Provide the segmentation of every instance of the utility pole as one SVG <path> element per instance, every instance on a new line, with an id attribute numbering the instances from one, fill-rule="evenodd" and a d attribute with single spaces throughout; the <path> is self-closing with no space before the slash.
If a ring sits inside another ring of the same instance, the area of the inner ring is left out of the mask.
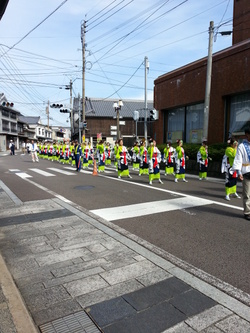
<path id="1" fill-rule="evenodd" d="M 149 65 L 148 58 L 146 55 L 144 59 L 145 71 L 145 110 L 144 127 L 144 136 L 146 144 L 147 147 L 147 74 L 149 69 Z"/>
<path id="2" fill-rule="evenodd" d="M 78 111 L 79 121 L 78 126 L 79 136 L 79 140 L 78 141 L 80 145 L 81 142 L 81 135 L 80 120 L 81 111 L 81 107 L 80 103 L 81 105 L 80 93 L 78 93 Z"/>
<path id="3" fill-rule="evenodd" d="M 71 142 L 73 138 L 74 127 L 73 124 L 74 126 L 73 121 L 73 113 L 72 98 L 72 86 L 73 84 L 71 79 L 70 82 L 70 112 L 71 128 Z"/>
<path id="4" fill-rule="evenodd" d="M 85 120 L 85 69 L 86 63 L 85 48 L 86 44 L 85 44 L 86 26 L 86 22 L 85 19 L 81 25 L 81 33 L 82 51 L 82 122 L 86 121 Z M 83 135 L 85 139 L 85 128 L 83 128 Z M 80 118 L 79 121 L 80 123 Z"/>
<path id="5" fill-rule="evenodd" d="M 47 127 L 49 130 L 49 101 L 46 103 L 48 103 L 46 107 L 47 121 Z"/>
<path id="6" fill-rule="evenodd" d="M 214 27 L 214 22 L 210 21 L 209 33 L 209 37 L 208 56 L 207 65 L 206 84 L 205 94 L 204 113 L 203 132 L 203 137 L 206 138 L 208 137 L 209 114 L 210 98 L 211 85 L 212 65 L 212 51 L 213 47 Z"/>

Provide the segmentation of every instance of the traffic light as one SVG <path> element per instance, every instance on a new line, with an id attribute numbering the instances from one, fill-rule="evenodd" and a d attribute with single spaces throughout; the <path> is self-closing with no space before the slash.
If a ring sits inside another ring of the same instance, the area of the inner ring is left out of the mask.
<path id="1" fill-rule="evenodd" d="M 49 106 L 52 108 L 62 108 L 63 106 L 63 104 L 56 104 L 54 103 Z"/>
<path id="2" fill-rule="evenodd" d="M 60 109 L 60 112 L 63 113 L 70 113 L 70 110 L 66 108 L 67 109 Z"/>
<path id="3" fill-rule="evenodd" d="M 6 101 L 2 102 L 2 106 L 7 107 L 13 107 L 14 105 L 14 103 L 13 102 L 9 103 L 11 102 L 4 102 Z"/>
<path id="4" fill-rule="evenodd" d="M 154 109 L 150 110 L 150 120 L 152 120 L 153 121 L 158 119 L 158 111 Z"/>

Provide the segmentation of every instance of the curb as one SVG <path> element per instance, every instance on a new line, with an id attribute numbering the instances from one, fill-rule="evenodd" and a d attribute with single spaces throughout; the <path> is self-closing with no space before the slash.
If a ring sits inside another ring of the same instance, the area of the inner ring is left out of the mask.
<path id="1" fill-rule="evenodd" d="M 16 329 L 16 333 L 39 333 L 28 311 L 27 310 L 23 300 L 13 280 L 11 275 L 8 270 L 1 254 L 0 255 L 0 284 L 5 297 L 7 301 L 8 307 Z"/>

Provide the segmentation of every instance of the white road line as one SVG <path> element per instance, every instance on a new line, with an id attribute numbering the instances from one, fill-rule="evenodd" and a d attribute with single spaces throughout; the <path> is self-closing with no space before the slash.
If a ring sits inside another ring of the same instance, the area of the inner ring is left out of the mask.
<path id="1" fill-rule="evenodd" d="M 75 177 L 75 173 L 71 172 L 70 172 L 56 168 L 46 168 L 48 169 L 62 174 L 67 175 L 74 175 Z"/>
<path id="2" fill-rule="evenodd" d="M 157 201 L 142 203 L 134 204 L 125 206 L 121 206 L 108 208 L 92 210 L 90 212 L 103 218 L 109 221 L 112 221 L 122 219 L 142 216 L 171 211 L 176 210 L 181 210 L 186 208 L 190 208 L 200 206 L 208 205 L 214 202 L 204 199 L 192 197 L 191 198 L 181 197 L 183 198 L 178 198 L 166 200 Z"/>
<path id="3" fill-rule="evenodd" d="M 30 178 L 34 178 L 32 176 L 26 173 L 22 172 L 17 172 L 16 175 L 23 179 Z"/>
<path id="4" fill-rule="evenodd" d="M 10 172 L 20 172 L 20 170 L 18 169 L 9 169 Z"/>
<path id="5" fill-rule="evenodd" d="M 93 171 L 84 169 L 84 171 L 82 168 L 80 172 L 83 173 L 88 174 L 92 174 Z M 71 168 L 73 167 L 64 167 L 65 169 L 74 170 L 75 170 L 75 167 Z"/>
<path id="6" fill-rule="evenodd" d="M 65 202 L 66 203 L 68 203 L 72 205 L 73 203 L 73 202 L 62 196 L 58 194 L 39 184 L 35 183 L 35 182 L 28 179 L 24 179 L 31 184 L 32 184 L 37 187 L 46 192 L 51 194 L 52 195 Z"/>
<path id="7" fill-rule="evenodd" d="M 33 168 L 28 169 L 30 170 L 37 173 L 47 177 L 50 177 L 55 176 L 55 175 L 39 169 Z"/>
<path id="8" fill-rule="evenodd" d="M 101 176 L 108 179 L 121 182 L 125 182 L 132 185 L 143 187 L 153 190 L 169 193 L 175 195 L 184 197 L 189 198 L 195 198 L 200 199 L 200 198 L 195 196 L 182 193 L 181 192 L 173 191 L 162 188 L 160 184 L 158 183 L 154 183 L 159 187 L 155 187 L 151 185 L 138 183 L 133 181 L 127 181 L 130 179 L 123 179 L 113 178 L 102 174 Z M 242 207 L 238 207 L 230 204 L 218 202 L 213 200 L 202 199 L 202 200 L 206 200 L 210 202 L 209 204 L 214 204 L 225 207 L 229 208 L 243 211 L 243 209 Z"/>

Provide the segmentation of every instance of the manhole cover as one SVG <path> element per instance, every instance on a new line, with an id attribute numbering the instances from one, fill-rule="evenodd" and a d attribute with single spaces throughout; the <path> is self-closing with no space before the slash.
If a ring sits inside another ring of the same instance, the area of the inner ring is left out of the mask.
<path id="1" fill-rule="evenodd" d="M 75 189 L 80 190 L 88 190 L 93 188 L 95 187 L 91 185 L 88 185 L 84 186 L 76 186 Z"/>

